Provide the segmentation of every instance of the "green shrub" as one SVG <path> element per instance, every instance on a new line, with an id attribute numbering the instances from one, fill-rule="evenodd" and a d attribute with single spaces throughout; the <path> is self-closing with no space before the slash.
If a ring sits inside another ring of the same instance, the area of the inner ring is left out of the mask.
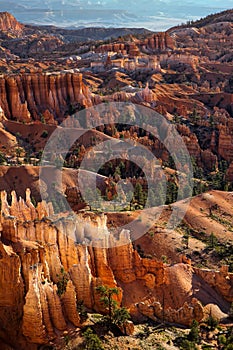
<path id="1" fill-rule="evenodd" d="M 163 255 L 161 257 L 162 261 L 164 264 L 168 264 L 168 261 L 167 256 Z"/>
<path id="2" fill-rule="evenodd" d="M 219 344 L 223 345 L 226 344 L 227 340 L 225 335 L 221 334 L 223 335 L 219 335 L 218 340 Z"/>
<path id="3" fill-rule="evenodd" d="M 233 350 L 233 344 L 229 344 L 224 348 L 227 350 Z"/>
<path id="4" fill-rule="evenodd" d="M 114 311 L 113 318 L 113 322 L 118 325 L 123 325 L 128 319 L 129 321 L 130 315 L 128 311 L 125 307 L 121 307 L 123 308 L 118 308 Z"/>
<path id="5" fill-rule="evenodd" d="M 68 345 L 70 341 L 71 340 L 69 335 L 65 335 L 64 338 L 65 345 Z"/>
<path id="6" fill-rule="evenodd" d="M 90 350 L 104 350 L 102 343 L 97 335 L 95 334 L 94 333 L 91 328 L 87 328 L 87 329 L 83 334 L 85 341 L 85 349 Z"/>
<path id="7" fill-rule="evenodd" d="M 180 348 L 182 350 L 196 350 L 197 348 L 194 342 L 189 341 L 189 340 L 186 339 L 182 341 Z"/>

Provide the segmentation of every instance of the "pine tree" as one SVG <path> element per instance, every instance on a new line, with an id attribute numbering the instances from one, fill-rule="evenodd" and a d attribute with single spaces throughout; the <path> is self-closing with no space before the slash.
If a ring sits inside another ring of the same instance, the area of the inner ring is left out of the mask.
<path id="1" fill-rule="evenodd" d="M 211 233 L 210 237 L 209 238 L 209 246 L 213 249 L 214 249 L 218 242 L 218 240 L 216 236 L 215 237 L 214 233 Z"/>
<path id="2" fill-rule="evenodd" d="M 97 292 L 101 295 L 100 300 L 106 308 L 108 315 L 109 323 L 111 324 L 113 320 L 113 313 L 115 310 L 117 306 L 117 302 L 113 299 L 113 295 L 117 295 L 119 294 L 119 290 L 116 288 L 109 288 L 111 287 L 101 285 L 101 286 L 96 287 Z"/>
<path id="3" fill-rule="evenodd" d="M 121 170 L 120 166 L 117 166 L 116 168 L 113 176 L 115 177 L 113 178 L 121 178 Z"/>
<path id="4" fill-rule="evenodd" d="M 114 311 L 113 320 L 115 324 L 119 325 L 123 325 L 130 317 L 130 315 L 128 311 L 125 307 L 121 307 L 123 308 L 118 308 Z"/>
<path id="5" fill-rule="evenodd" d="M 139 205 L 142 205 L 142 207 L 145 203 L 145 199 L 142 187 L 140 183 L 137 183 L 135 187 L 134 196 Z"/>
<path id="6" fill-rule="evenodd" d="M 192 190 L 190 186 L 188 185 L 190 184 L 186 184 L 182 189 L 182 199 L 187 198 L 192 196 Z"/>
<path id="7" fill-rule="evenodd" d="M 195 320 L 193 320 L 192 323 L 190 331 L 188 335 L 188 339 L 193 342 L 198 343 L 200 341 L 199 330 L 199 323 Z"/>
<path id="8" fill-rule="evenodd" d="M 58 279 L 57 284 L 57 294 L 60 296 L 65 293 L 67 285 L 69 280 L 69 276 L 68 275 L 65 271 L 63 267 L 62 267 L 60 271 L 61 272 L 60 275 L 57 275 Z"/>
<path id="9" fill-rule="evenodd" d="M 157 198 L 153 190 L 151 189 L 149 189 L 148 194 L 147 200 L 148 206 L 149 207 L 153 207 L 157 206 Z"/>
<path id="10" fill-rule="evenodd" d="M 177 197 L 178 189 L 177 185 L 174 182 L 170 181 L 169 181 L 167 185 L 167 189 L 166 204 L 170 204 L 176 201 Z"/>
<path id="11" fill-rule="evenodd" d="M 113 296 L 119 294 L 119 289 L 117 288 L 109 288 L 111 287 L 101 285 L 101 286 L 96 287 L 97 292 L 100 294 L 100 300 L 106 308 L 107 314 L 108 312 L 107 319 L 108 325 L 110 328 L 111 324 L 115 324 L 121 326 L 130 318 L 130 315 L 127 309 L 123 307 L 119 307 L 117 301 L 113 299 Z"/>

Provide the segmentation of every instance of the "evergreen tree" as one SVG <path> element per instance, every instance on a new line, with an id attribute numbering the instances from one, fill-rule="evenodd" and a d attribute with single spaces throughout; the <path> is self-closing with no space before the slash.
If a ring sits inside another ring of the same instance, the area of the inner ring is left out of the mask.
<path id="1" fill-rule="evenodd" d="M 91 212 L 92 209 L 92 204 L 94 200 L 95 200 L 94 195 L 90 188 L 87 188 L 85 192 L 85 197 L 86 205 L 87 203 L 90 209 Z"/>
<path id="2" fill-rule="evenodd" d="M 139 205 L 142 205 L 142 207 L 145 203 L 145 199 L 142 187 L 140 183 L 137 183 L 135 187 L 134 196 Z"/>
<path id="3" fill-rule="evenodd" d="M 113 298 L 114 295 L 118 295 L 119 293 L 119 289 L 117 288 L 109 288 L 111 287 L 101 285 L 96 288 L 97 292 L 100 294 L 100 300 L 106 308 L 107 314 L 108 312 L 107 319 L 108 325 L 110 328 L 111 324 L 115 324 L 121 326 L 130 318 L 130 315 L 127 309 L 123 307 L 119 307 L 117 302 Z"/>
<path id="4" fill-rule="evenodd" d="M 130 318 L 130 315 L 128 311 L 125 307 L 121 307 L 123 308 L 117 308 L 114 312 L 113 319 L 114 323 L 121 326 L 122 325 Z"/>
<path id="5" fill-rule="evenodd" d="M 191 120 L 195 125 L 199 119 L 200 121 L 200 116 L 197 111 L 197 106 L 198 105 L 194 104 L 193 111 L 190 117 Z"/>
<path id="6" fill-rule="evenodd" d="M 211 233 L 210 237 L 209 238 L 209 246 L 213 249 L 214 249 L 218 242 L 218 240 L 216 236 L 215 237 L 214 233 Z"/>
<path id="7" fill-rule="evenodd" d="M 116 168 L 113 176 L 115 177 L 113 178 L 119 178 L 117 177 L 121 178 L 121 170 L 120 166 L 117 166 Z"/>
<path id="8" fill-rule="evenodd" d="M 62 267 L 60 271 L 61 272 L 60 275 L 57 275 L 58 279 L 57 286 L 57 294 L 60 296 L 65 293 L 67 285 L 69 280 L 69 276 L 68 275 L 65 271 L 63 267 Z"/>
<path id="9" fill-rule="evenodd" d="M 175 202 L 177 198 L 178 188 L 176 184 L 174 182 L 170 181 L 169 181 L 167 185 L 167 189 L 166 204 L 170 204 Z"/>
<path id="10" fill-rule="evenodd" d="M 199 323 L 195 320 L 193 320 L 192 323 L 190 331 L 188 335 L 188 339 L 193 342 L 198 343 L 200 341 L 199 330 Z"/>
<path id="11" fill-rule="evenodd" d="M 186 185 L 182 187 L 182 199 L 187 198 L 192 196 L 192 190 L 190 186 L 188 185 L 190 184 L 184 184 Z"/>
<path id="12" fill-rule="evenodd" d="M 168 163 L 168 167 L 172 169 L 175 169 L 176 168 L 175 163 L 173 158 L 169 153 Z"/>
<path id="13" fill-rule="evenodd" d="M 116 288 L 109 288 L 111 287 L 101 285 L 101 286 L 96 287 L 97 292 L 101 295 L 100 300 L 104 305 L 105 306 L 108 313 L 108 315 L 109 323 L 111 324 L 113 320 L 113 314 L 117 306 L 117 302 L 113 299 L 113 295 L 117 295 L 119 294 L 119 290 Z"/>
<path id="14" fill-rule="evenodd" d="M 150 189 L 148 190 L 148 194 L 147 201 L 148 207 L 154 207 L 158 205 L 158 200 L 153 190 L 154 189 Z"/>
<path id="15" fill-rule="evenodd" d="M 153 189 L 154 188 L 149 188 L 148 193 L 147 202 L 149 207 L 154 207 L 163 205 L 165 202 L 165 196 L 161 183 L 158 183 L 157 188 Z"/>
<path id="16" fill-rule="evenodd" d="M 208 319 L 207 317 L 206 324 L 211 328 L 209 329 L 213 331 L 214 330 L 215 330 L 219 323 L 217 319 L 213 317 L 211 311 L 210 312 Z"/>

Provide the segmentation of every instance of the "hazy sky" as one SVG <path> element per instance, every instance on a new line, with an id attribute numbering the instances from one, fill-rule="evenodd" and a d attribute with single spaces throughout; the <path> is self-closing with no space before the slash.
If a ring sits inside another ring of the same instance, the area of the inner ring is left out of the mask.
<path id="1" fill-rule="evenodd" d="M 145 27 L 149 29 L 158 30 L 166 29 L 174 25 L 191 19 L 195 19 L 227 9 L 233 8 L 233 0 L 151 0 L 56 0 L 8 0 L 0 0 L 0 11 L 10 11 L 18 20 L 26 23 L 47 24 L 52 24 L 62 26 L 113 26 L 117 27 L 121 26 L 130 27 Z"/>

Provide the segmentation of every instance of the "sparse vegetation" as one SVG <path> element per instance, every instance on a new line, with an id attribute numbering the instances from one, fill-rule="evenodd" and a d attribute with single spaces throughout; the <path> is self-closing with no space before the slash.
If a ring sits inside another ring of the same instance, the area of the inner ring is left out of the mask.
<path id="1" fill-rule="evenodd" d="M 200 331 L 199 327 L 199 323 L 195 320 L 193 320 L 190 331 L 188 335 L 188 339 L 195 344 L 198 344 L 200 342 L 200 338 L 199 331 Z"/>
<path id="2" fill-rule="evenodd" d="M 42 138 L 47 138 L 48 136 L 48 131 L 46 130 L 44 130 L 41 135 Z"/>
<path id="3" fill-rule="evenodd" d="M 65 271 L 63 267 L 62 267 L 60 271 L 60 273 L 61 274 L 57 275 L 58 280 L 56 284 L 57 284 L 57 293 L 60 297 L 61 296 L 65 293 L 68 281 L 69 281 L 69 277 L 67 273 Z"/>
<path id="4" fill-rule="evenodd" d="M 113 324 L 117 324 L 115 325 L 122 326 L 130 317 L 130 315 L 128 311 L 125 307 L 119 307 L 118 303 L 115 299 L 114 301 L 114 296 L 116 296 L 120 293 L 118 288 L 109 288 L 111 287 L 101 285 L 101 286 L 96 287 L 96 291 L 100 294 L 100 301 L 104 306 L 106 309 L 107 314 L 103 319 L 107 324 L 109 328 Z"/>
<path id="5" fill-rule="evenodd" d="M 85 349 L 90 350 L 104 350 L 104 348 L 101 341 L 97 335 L 98 334 L 95 334 L 91 328 L 87 328 L 87 329 L 83 334 L 83 335 L 85 342 Z"/>
<path id="6" fill-rule="evenodd" d="M 84 303 L 83 300 L 78 300 L 77 303 L 76 308 L 77 306 L 77 310 L 79 314 L 81 321 L 82 322 L 86 321 L 88 317 L 87 311 L 85 305 L 84 307 Z"/>
<path id="7" fill-rule="evenodd" d="M 205 322 L 210 329 L 211 331 L 215 330 L 219 323 L 217 319 L 213 317 L 211 313 L 210 314 L 209 316 Z"/>

